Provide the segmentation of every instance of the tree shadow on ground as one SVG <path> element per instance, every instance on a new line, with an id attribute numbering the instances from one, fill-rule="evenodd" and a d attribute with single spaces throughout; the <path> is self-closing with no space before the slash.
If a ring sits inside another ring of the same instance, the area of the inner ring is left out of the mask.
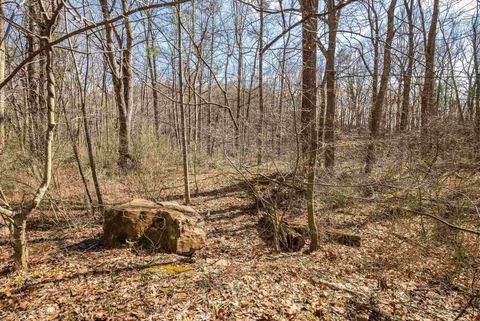
<path id="1" fill-rule="evenodd" d="M 28 243 L 33 244 L 43 243 L 52 242 L 63 243 L 69 240 L 71 240 L 75 238 L 74 236 L 70 236 L 64 235 L 66 236 L 46 237 L 41 237 L 33 238 L 28 241 Z"/>
<path id="2" fill-rule="evenodd" d="M 255 212 L 255 204 L 248 204 L 240 205 L 232 205 L 228 207 L 210 211 L 207 213 L 206 220 L 208 222 L 215 222 L 223 220 L 230 220 L 246 215 L 252 216 Z"/>
<path id="3" fill-rule="evenodd" d="M 215 189 L 200 192 L 192 194 L 195 197 L 211 197 L 220 195 L 224 197 L 229 194 L 240 192 L 247 192 L 252 191 L 253 186 L 275 184 L 282 184 L 283 180 L 290 175 L 283 175 L 280 173 L 275 173 L 269 176 L 260 175 L 252 178 L 248 180 L 244 180 L 233 184 Z M 184 196 L 183 194 L 177 194 L 165 197 L 167 201 L 176 200 L 182 200 Z"/>
<path id="4" fill-rule="evenodd" d="M 215 189 L 201 192 L 193 194 L 194 197 L 209 197 L 222 195 L 222 197 L 227 196 L 225 195 L 236 193 L 242 191 L 244 191 L 247 187 L 248 189 L 248 182 L 241 182 Z M 166 197 L 167 202 L 168 201 L 176 201 L 181 200 L 184 198 L 184 194 L 178 194 L 174 195 L 171 195 Z"/>
<path id="5" fill-rule="evenodd" d="M 367 225 L 384 221 L 392 220 L 395 216 L 385 211 L 380 211 L 369 215 L 365 217 L 361 220 L 356 219 L 356 220 L 341 223 L 329 222 L 325 224 L 328 227 L 338 229 L 342 229 L 359 231 L 365 228 Z"/>
<path id="6" fill-rule="evenodd" d="M 102 250 L 102 239 L 101 235 L 98 235 L 92 238 L 85 239 L 77 243 L 65 247 L 65 250 L 69 252 L 96 252 Z"/>
<path id="7" fill-rule="evenodd" d="M 235 236 L 247 231 L 255 229 L 257 225 L 257 222 L 253 222 L 253 223 L 233 228 L 226 227 L 226 228 L 217 229 L 208 233 L 208 237 L 211 238 L 215 238 L 223 236 Z"/>
<path id="8" fill-rule="evenodd" d="M 57 285 L 65 282 L 79 278 L 85 278 L 93 276 L 114 275 L 131 272 L 140 271 L 148 268 L 153 267 L 165 266 L 175 264 L 185 264 L 193 262 L 191 258 L 181 258 L 177 260 L 171 260 L 167 262 L 153 262 L 146 264 L 137 264 L 129 266 L 114 269 L 92 270 L 91 271 L 74 273 L 70 275 L 58 278 L 54 278 L 25 284 L 13 293 L 11 294 L 25 293 L 25 292 L 39 287 L 45 285 L 49 284 L 53 284 Z M 0 294 L 0 299 L 4 299 L 5 294 Z M 6 273 L 8 274 L 8 270 Z"/>

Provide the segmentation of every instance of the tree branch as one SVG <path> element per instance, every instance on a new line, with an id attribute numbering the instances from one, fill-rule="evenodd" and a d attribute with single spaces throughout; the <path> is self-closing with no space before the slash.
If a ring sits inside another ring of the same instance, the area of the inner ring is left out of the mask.
<path id="1" fill-rule="evenodd" d="M 27 64 L 31 61 L 37 56 L 44 51 L 49 47 L 54 46 L 68 39 L 77 35 L 96 28 L 122 20 L 125 16 L 129 16 L 139 12 L 158 8 L 175 6 L 175 5 L 188 2 L 192 0 L 180 0 L 172 2 L 161 3 L 144 6 L 128 11 L 123 14 L 107 20 L 104 20 L 68 33 L 57 39 L 49 42 L 45 45 L 33 52 L 27 57 L 18 65 L 11 72 L 0 84 L 0 90 L 2 90 L 5 85 Z"/>

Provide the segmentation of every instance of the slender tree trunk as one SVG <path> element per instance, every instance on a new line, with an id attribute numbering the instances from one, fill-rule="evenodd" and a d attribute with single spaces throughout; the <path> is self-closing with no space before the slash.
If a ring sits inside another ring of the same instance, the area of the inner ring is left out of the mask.
<path id="1" fill-rule="evenodd" d="M 479 23 L 480 6 L 478 3 L 476 9 L 476 14 L 475 19 L 473 23 L 473 46 L 474 74 L 475 76 L 473 94 L 473 98 L 475 102 L 474 134 L 475 139 L 476 155 L 477 161 L 480 161 L 480 56 L 480 48 Z"/>
<path id="2" fill-rule="evenodd" d="M 455 64 L 454 58 L 452 55 L 450 45 L 448 41 L 447 36 L 445 32 L 444 27 L 442 23 L 440 23 L 440 29 L 444 41 L 445 49 L 447 54 L 446 56 L 448 64 L 448 68 L 450 72 L 450 77 L 452 80 L 453 90 L 455 97 L 455 103 L 456 111 L 458 115 L 458 120 L 459 124 L 464 124 L 464 118 L 458 86 L 455 74 L 455 68 L 454 64 Z M 448 97 L 447 92 L 447 88 L 445 88 L 445 96 Z M 451 107 L 449 109 L 449 113 L 454 113 Z M 452 102 L 449 102 L 449 107 L 452 106 Z M 441 76 L 438 81 L 439 81 L 439 87 L 441 80 Z M 448 83 L 448 77 L 447 80 Z"/>
<path id="3" fill-rule="evenodd" d="M 306 172 L 308 181 L 306 194 L 307 198 L 308 221 L 310 240 L 310 252 L 318 250 L 318 233 L 314 210 L 314 190 L 318 143 L 316 127 L 317 78 L 317 29 L 318 19 L 316 15 L 318 8 L 318 0 L 301 0 L 302 18 L 310 17 L 303 22 L 302 33 L 302 53 L 303 57 L 302 80 L 302 112 L 308 112 L 308 118 L 307 129 L 309 133 L 309 139 L 308 158 Z"/>
<path id="4" fill-rule="evenodd" d="M 436 34 L 437 24 L 439 13 L 439 0 L 434 0 L 432 19 L 429 31 L 425 52 L 425 73 L 424 82 L 421 99 L 421 127 L 422 145 L 423 143 L 422 152 L 424 155 L 429 152 L 431 143 L 429 126 L 431 125 L 431 118 L 435 116 L 434 85 L 435 81 L 434 62 L 435 54 Z"/>
<path id="5" fill-rule="evenodd" d="M 378 139 L 380 126 L 382 117 L 382 110 L 390 75 L 391 63 L 391 47 L 394 35 L 394 21 L 395 17 L 394 14 L 397 0 L 392 0 L 389 7 L 387 15 L 387 34 L 385 43 L 383 69 L 380 83 L 380 87 L 373 106 L 372 107 L 370 122 L 370 141 L 367 148 L 367 152 L 365 168 L 366 174 L 371 173 L 373 165 L 375 161 L 375 140 Z"/>
<path id="6" fill-rule="evenodd" d="M 38 61 L 33 61 L 27 65 L 28 83 L 28 103 L 29 109 L 27 118 L 29 118 L 29 127 L 28 131 L 29 133 L 30 151 L 32 155 L 38 156 L 39 152 L 38 147 L 38 127 L 36 124 L 36 115 L 40 107 L 38 93 L 39 89 L 38 72 L 38 68 L 39 64 Z M 38 27 L 35 21 L 37 14 L 37 7 L 34 0 L 29 0 L 28 5 L 28 10 L 29 14 L 28 21 L 28 28 L 30 33 L 27 37 L 27 56 L 32 54 L 37 48 L 37 39 L 32 35 L 38 34 Z"/>
<path id="7" fill-rule="evenodd" d="M 13 216 L 13 240 L 14 258 L 15 264 L 18 269 L 26 269 L 28 266 L 28 253 L 26 233 L 27 220 L 32 211 L 36 209 L 42 200 L 50 184 L 52 175 L 52 159 L 54 134 L 56 126 L 56 122 L 55 118 L 56 108 L 55 78 L 53 68 L 53 48 L 49 44 L 58 15 L 54 14 L 52 18 L 48 18 L 47 12 L 43 12 L 42 15 L 45 22 L 45 27 L 42 31 L 42 40 L 45 47 L 45 69 L 47 96 L 46 101 L 48 122 L 46 132 L 45 157 L 42 183 L 36 191 L 32 200 Z M 58 13 L 63 4 L 57 9 Z"/>
<path id="8" fill-rule="evenodd" d="M 66 129 L 71 142 L 72 148 L 77 165 L 78 170 L 84 186 L 86 196 L 87 196 L 91 209 L 91 213 L 94 213 L 94 210 L 92 197 L 88 186 L 88 182 L 84 172 L 83 169 L 80 158 L 78 149 L 72 130 L 70 126 L 70 122 L 66 111 L 65 104 L 62 104 L 65 119 Z"/>
<path id="9" fill-rule="evenodd" d="M 401 111 L 400 130 L 404 132 L 407 128 L 410 106 L 410 101 L 411 81 L 413 72 L 414 56 L 415 55 L 414 48 L 414 33 L 413 14 L 413 10 L 414 0 L 404 0 L 404 5 L 406 9 L 407 13 L 408 23 L 408 56 L 407 69 L 405 74 L 403 78 L 403 87 L 402 104 Z"/>
<path id="10" fill-rule="evenodd" d="M 323 147 L 324 141 L 325 118 L 326 104 L 326 96 L 325 94 L 326 80 L 325 76 L 324 76 L 320 85 L 319 91 L 320 95 L 319 96 L 320 102 L 318 118 L 318 127 L 317 131 L 318 135 L 318 141 L 319 145 Z"/>
<path id="11" fill-rule="evenodd" d="M 5 126 L 5 91 L 3 88 L 0 92 L 0 154 L 2 154 L 5 148 L 6 140 L 5 133 L 6 135 Z M 5 74 L 6 44 L 5 31 L 3 19 L 0 23 L 0 82 L 3 81 Z M 5 12 L 4 11 L 3 3 L 0 3 L 0 16 L 4 16 Z"/>
<path id="12" fill-rule="evenodd" d="M 327 100 L 326 105 L 325 128 L 324 127 L 325 135 L 325 164 L 326 168 L 330 169 L 334 167 L 335 161 L 335 123 L 336 101 L 335 74 L 335 58 L 337 31 L 339 17 L 340 13 L 335 4 L 335 0 L 326 0 L 328 13 L 327 23 L 329 31 L 328 34 L 328 46 L 326 54 L 326 65 L 325 69 L 326 91 Z"/>
<path id="13" fill-rule="evenodd" d="M 100 211 L 103 217 L 104 204 L 99 181 L 97 174 L 96 162 L 95 159 L 90 131 L 87 115 L 86 107 L 87 93 L 87 88 L 89 68 L 89 58 L 87 58 L 87 64 L 85 74 L 84 87 L 82 91 L 81 107 L 83 119 L 85 135 L 87 146 L 90 167 L 98 204 Z M 80 77 L 80 73 L 76 64 L 79 87 L 81 86 Z M 88 36 L 87 38 L 87 44 L 88 42 Z M 88 50 L 88 43 L 87 48 Z"/>
<path id="14" fill-rule="evenodd" d="M 260 165 L 262 163 L 263 153 L 263 144 L 264 136 L 263 138 L 264 122 L 265 115 L 264 112 L 264 99 L 263 76 L 263 62 L 264 58 L 263 45 L 264 21 L 264 0 L 259 0 L 260 28 L 258 37 L 259 57 L 259 110 L 260 116 L 258 126 L 258 144 L 257 165 Z"/>
<path id="15" fill-rule="evenodd" d="M 133 34 L 130 22 L 130 16 L 125 15 L 124 20 L 126 39 L 126 46 L 123 52 L 122 74 L 123 78 L 123 90 L 125 110 L 125 116 L 120 127 L 122 130 L 122 143 L 120 147 L 121 150 L 120 167 L 125 170 L 130 169 L 133 165 L 133 158 L 131 152 L 131 128 L 133 111 L 132 104 L 132 61 L 133 39 Z M 122 0 L 122 9 L 124 13 L 130 10 L 128 0 Z"/>
<path id="16" fill-rule="evenodd" d="M 212 17 L 210 47 L 209 51 L 210 65 L 209 71 L 208 90 L 208 100 L 207 123 L 208 132 L 207 135 L 207 153 L 209 156 L 213 156 L 213 139 L 212 135 L 213 131 L 212 122 L 212 105 L 213 77 L 213 65 L 214 57 L 215 23 L 214 25 L 215 19 L 215 13 Z"/>
<path id="17" fill-rule="evenodd" d="M 115 53 L 116 52 L 113 40 L 113 32 L 114 27 L 110 24 L 105 25 L 106 39 L 106 51 L 105 53 L 106 61 L 109 66 L 112 76 L 112 80 L 116 102 L 118 110 L 119 133 L 119 159 L 118 164 L 121 169 L 125 171 L 132 167 L 133 163 L 133 159 L 130 151 L 131 147 L 130 127 L 131 113 L 130 105 L 131 77 L 130 73 L 131 63 L 131 51 L 133 43 L 133 39 L 128 16 L 125 16 L 124 20 L 127 36 L 127 48 L 122 54 L 121 65 L 120 72 L 117 68 Z M 100 0 L 103 17 L 106 21 L 111 18 L 108 2 L 107 0 Z M 126 0 L 121 0 L 124 13 L 127 9 Z"/>
<path id="18" fill-rule="evenodd" d="M 157 48 L 155 44 L 155 38 L 153 32 L 153 25 L 151 13 L 147 11 L 148 26 L 147 39 L 149 39 L 148 47 L 147 52 L 148 65 L 150 73 L 150 78 L 152 90 L 153 100 L 154 115 L 155 127 L 155 136 L 158 143 L 160 139 L 160 130 L 159 126 L 160 122 L 159 109 L 159 101 L 157 83 Z"/>
<path id="19" fill-rule="evenodd" d="M 189 169 L 189 161 L 188 152 L 186 124 L 185 109 L 184 105 L 183 88 L 183 71 L 182 48 L 182 38 L 181 17 L 180 4 L 177 4 L 176 8 L 177 22 L 177 38 L 178 60 L 178 72 L 179 98 L 178 100 L 180 105 L 181 129 L 182 148 L 183 164 L 184 186 L 184 195 L 185 203 L 189 205 L 190 201 Z"/>
<path id="20" fill-rule="evenodd" d="M 70 51 L 74 64 L 76 81 L 80 95 L 80 105 L 82 114 L 82 118 L 84 127 L 85 139 L 87 147 L 89 163 L 96 195 L 98 206 L 101 214 L 103 217 L 104 208 L 104 204 L 97 172 L 96 164 L 88 119 L 86 107 L 87 101 L 87 91 L 88 79 L 90 68 L 90 56 L 87 56 L 86 61 L 85 78 L 82 86 L 81 72 L 75 55 L 71 41 L 69 40 L 69 45 L 72 50 Z M 86 42 L 86 50 L 89 51 L 89 38 L 87 35 Z M 82 176 L 83 174 L 81 168 L 78 168 Z M 73 141 L 74 149 L 77 149 Z M 87 185 L 85 186 L 89 195 Z M 92 204 L 92 211 L 94 208 Z M 89 196 L 91 202 L 90 194 Z"/>
<path id="21" fill-rule="evenodd" d="M 235 41 L 237 48 L 238 52 L 237 69 L 237 80 L 236 103 L 236 119 L 238 126 L 235 131 L 235 149 L 239 156 L 239 163 L 241 164 L 242 161 L 240 149 L 241 131 L 240 119 L 241 115 L 242 93 L 242 81 L 243 73 L 242 75 L 243 61 L 243 36 L 244 20 L 244 16 L 243 12 L 240 12 L 239 5 L 235 0 L 233 4 L 236 11 L 234 23 L 235 27 Z"/>

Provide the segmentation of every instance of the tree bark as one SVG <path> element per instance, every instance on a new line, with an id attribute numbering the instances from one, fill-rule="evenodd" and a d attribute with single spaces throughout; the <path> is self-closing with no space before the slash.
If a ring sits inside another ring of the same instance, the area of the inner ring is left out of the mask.
<path id="1" fill-rule="evenodd" d="M 325 167 L 329 169 L 333 169 L 335 162 L 335 123 L 336 101 L 335 74 L 335 56 L 337 36 L 337 30 L 340 11 L 335 4 L 335 0 L 326 0 L 327 8 L 328 12 L 327 23 L 329 31 L 328 32 L 328 46 L 326 54 L 325 78 L 326 84 L 326 98 L 327 96 L 324 135 L 325 143 Z"/>
<path id="2" fill-rule="evenodd" d="M 437 24 L 439 13 L 439 0 L 434 0 L 432 19 L 429 31 L 425 52 L 425 70 L 424 83 L 421 98 L 421 123 L 422 149 L 423 156 L 424 155 L 429 152 L 431 143 L 429 135 L 430 133 L 429 127 L 433 117 L 435 116 L 434 87 L 435 80 L 434 63 L 435 54 L 436 34 Z"/>
<path id="3" fill-rule="evenodd" d="M 184 186 L 184 199 L 186 204 L 189 204 L 191 200 L 190 197 L 189 172 L 189 158 L 188 154 L 187 133 L 185 111 L 183 92 L 183 71 L 182 48 L 182 35 L 180 7 L 179 3 L 176 7 L 177 25 L 177 38 L 178 60 L 178 83 L 179 87 L 178 91 L 179 95 L 179 99 L 181 123 L 181 131 L 183 164 Z"/>
<path id="4" fill-rule="evenodd" d="M 50 184 L 52 175 L 52 161 L 54 134 L 56 126 L 56 118 L 55 120 L 56 106 L 55 77 L 53 69 L 53 47 L 48 44 L 53 33 L 57 18 L 60 11 L 63 7 L 63 3 L 60 3 L 50 18 L 46 11 L 41 13 L 44 20 L 45 26 L 42 32 L 42 41 L 45 48 L 45 69 L 47 96 L 46 101 L 48 122 L 46 132 L 45 158 L 42 183 L 36 191 L 32 200 L 17 213 L 13 218 L 13 243 L 15 266 L 19 269 L 26 269 L 28 266 L 28 254 L 26 233 L 27 221 L 29 216 L 38 206 L 42 200 Z"/>
<path id="5" fill-rule="evenodd" d="M 125 171 L 131 168 L 133 164 L 133 158 L 130 151 L 130 120 L 131 116 L 130 103 L 130 79 L 131 57 L 131 48 L 133 40 L 129 26 L 128 16 L 125 15 L 124 20 L 127 32 L 127 45 L 126 52 L 122 54 L 120 72 L 117 68 L 117 64 L 115 54 L 115 48 L 113 38 L 113 24 L 105 24 L 106 40 L 106 50 L 105 57 L 112 75 L 112 80 L 117 106 L 119 113 L 119 157 L 118 164 L 121 169 Z M 103 16 L 105 20 L 110 20 L 111 16 L 107 0 L 100 0 L 101 7 Z M 127 10 L 125 0 L 122 0 L 123 9 L 124 13 Z"/>
<path id="6" fill-rule="evenodd" d="M 239 162 L 241 165 L 242 159 L 240 150 L 241 131 L 242 128 L 240 120 L 241 113 L 242 95 L 242 81 L 243 73 L 242 75 L 243 55 L 243 43 L 244 21 L 244 13 L 239 11 L 238 7 L 234 7 L 237 9 L 234 20 L 235 30 L 235 40 L 237 47 L 238 52 L 237 71 L 237 80 L 236 103 L 236 121 L 239 126 L 235 131 L 235 149 L 239 156 Z M 234 1 L 234 6 L 236 5 Z"/>
<path id="7" fill-rule="evenodd" d="M 5 90 L 0 90 L 0 154 L 2 154 L 5 148 L 6 140 L 5 133 L 6 135 L 5 126 Z M 0 23 L 0 82 L 3 81 L 5 74 L 6 44 L 5 31 L 3 19 Z M 5 13 L 4 10 L 3 3 L 0 3 L 0 15 L 3 17 Z"/>
<path id="8" fill-rule="evenodd" d="M 384 54 L 383 69 L 378 93 L 375 96 L 374 104 L 372 106 L 370 121 L 370 141 L 367 148 L 367 154 L 366 158 L 365 171 L 367 174 L 371 173 L 373 165 L 375 162 L 375 140 L 378 139 L 383 109 L 383 105 L 387 90 L 390 75 L 391 65 L 391 47 L 394 35 L 394 21 L 395 17 L 394 14 L 397 0 L 392 0 L 387 13 L 387 34 L 385 43 Z"/>
<path id="9" fill-rule="evenodd" d="M 303 22 L 302 29 L 302 54 L 303 58 L 302 75 L 302 114 L 306 113 L 303 120 L 304 130 L 308 131 L 309 143 L 308 150 L 304 150 L 308 156 L 308 160 L 306 165 L 307 183 L 307 191 L 306 189 L 307 203 L 308 221 L 310 241 L 310 252 L 318 250 L 318 233 L 315 216 L 314 207 L 314 188 L 316 169 L 318 142 L 316 122 L 317 84 L 317 34 L 318 20 L 317 16 L 318 6 L 318 0 L 301 0 L 302 18 L 307 19 Z"/>
<path id="10" fill-rule="evenodd" d="M 260 165 L 262 163 L 263 153 L 263 136 L 265 112 L 264 111 L 264 99 L 263 76 L 263 63 L 264 57 L 263 44 L 264 22 L 264 0 L 259 0 L 260 28 L 258 39 L 259 53 L 259 110 L 260 116 L 258 126 L 258 144 L 257 165 Z"/>
<path id="11" fill-rule="evenodd" d="M 402 105 L 401 110 L 400 129 L 403 133 L 407 128 L 410 108 L 410 101 L 411 81 L 413 72 L 414 56 L 415 55 L 414 48 L 414 33 L 413 14 L 413 10 L 414 0 L 410 0 L 410 5 L 408 0 L 404 0 L 404 5 L 406 9 L 407 13 L 408 23 L 408 57 L 407 68 L 403 80 L 404 85 L 403 86 Z"/>
<path id="12" fill-rule="evenodd" d="M 160 122 L 159 109 L 159 101 L 157 83 L 157 48 L 155 45 L 155 38 L 153 32 L 153 24 L 152 19 L 151 12 L 147 11 L 146 13 L 147 17 L 148 29 L 147 34 L 147 38 L 150 42 L 147 42 L 147 53 L 148 65 L 150 73 L 150 78 L 152 90 L 153 102 L 154 113 L 155 129 L 155 136 L 158 143 L 160 139 L 160 130 L 159 126 Z"/>
<path id="13" fill-rule="evenodd" d="M 38 111 L 40 107 L 38 94 L 39 86 L 38 73 L 39 65 L 38 61 L 33 61 L 27 65 L 28 79 L 28 110 L 27 118 L 29 118 L 29 125 L 28 134 L 30 146 L 30 151 L 32 155 L 38 156 L 39 152 L 38 139 L 39 134 L 35 115 Z M 27 48 L 28 56 L 32 55 L 37 50 L 37 41 L 34 35 L 38 33 L 38 27 L 35 20 L 37 16 L 37 7 L 34 0 L 29 0 L 28 4 L 29 8 L 28 27 L 30 33 L 27 37 Z"/>
<path id="14" fill-rule="evenodd" d="M 473 99 L 475 102 L 474 136 L 476 144 L 476 155 L 477 161 L 480 161 L 480 56 L 479 58 L 480 52 L 479 22 L 480 5 L 477 4 L 476 10 L 476 14 L 475 19 L 473 23 L 473 44 L 474 72 L 475 78 L 474 82 Z"/>

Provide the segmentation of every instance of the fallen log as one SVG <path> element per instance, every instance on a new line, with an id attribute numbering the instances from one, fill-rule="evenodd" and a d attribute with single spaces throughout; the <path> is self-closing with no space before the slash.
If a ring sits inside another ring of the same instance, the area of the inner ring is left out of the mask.
<path id="1" fill-rule="evenodd" d="M 309 236 L 308 230 L 308 226 L 302 222 L 294 221 L 283 221 L 279 224 L 278 233 L 278 237 L 281 250 L 289 252 L 301 250 L 305 244 Z M 344 232 L 333 229 L 322 229 L 318 232 L 327 241 L 343 245 L 355 247 L 361 247 L 361 236 L 356 234 Z M 259 220 L 259 224 L 266 232 L 267 239 L 272 242 L 274 238 L 274 220 L 272 215 L 263 213 Z"/>
<path id="2" fill-rule="evenodd" d="M 344 245 L 355 247 L 360 247 L 361 245 L 361 236 L 351 233 L 342 232 L 337 230 L 330 229 L 326 229 L 322 231 L 328 240 L 339 244 Z"/>
<path id="3" fill-rule="evenodd" d="M 279 244 L 282 251 L 291 252 L 300 251 L 305 244 L 308 236 L 308 229 L 306 235 L 304 229 L 296 229 L 295 227 L 289 226 L 287 222 L 281 222 L 278 227 L 277 231 Z M 265 213 L 260 216 L 259 225 L 264 232 L 263 236 L 269 241 L 273 243 L 275 230 L 274 219 L 271 215 Z"/>
<path id="4" fill-rule="evenodd" d="M 321 236 L 323 235 L 326 239 L 328 241 L 344 245 L 355 247 L 361 247 L 361 236 L 352 233 L 344 232 L 338 230 L 332 229 L 322 229 L 322 227 L 319 231 L 319 235 Z M 292 221 L 286 221 L 287 228 L 288 227 L 299 233 L 300 233 L 306 237 L 308 237 L 308 226 L 302 222 Z"/>

